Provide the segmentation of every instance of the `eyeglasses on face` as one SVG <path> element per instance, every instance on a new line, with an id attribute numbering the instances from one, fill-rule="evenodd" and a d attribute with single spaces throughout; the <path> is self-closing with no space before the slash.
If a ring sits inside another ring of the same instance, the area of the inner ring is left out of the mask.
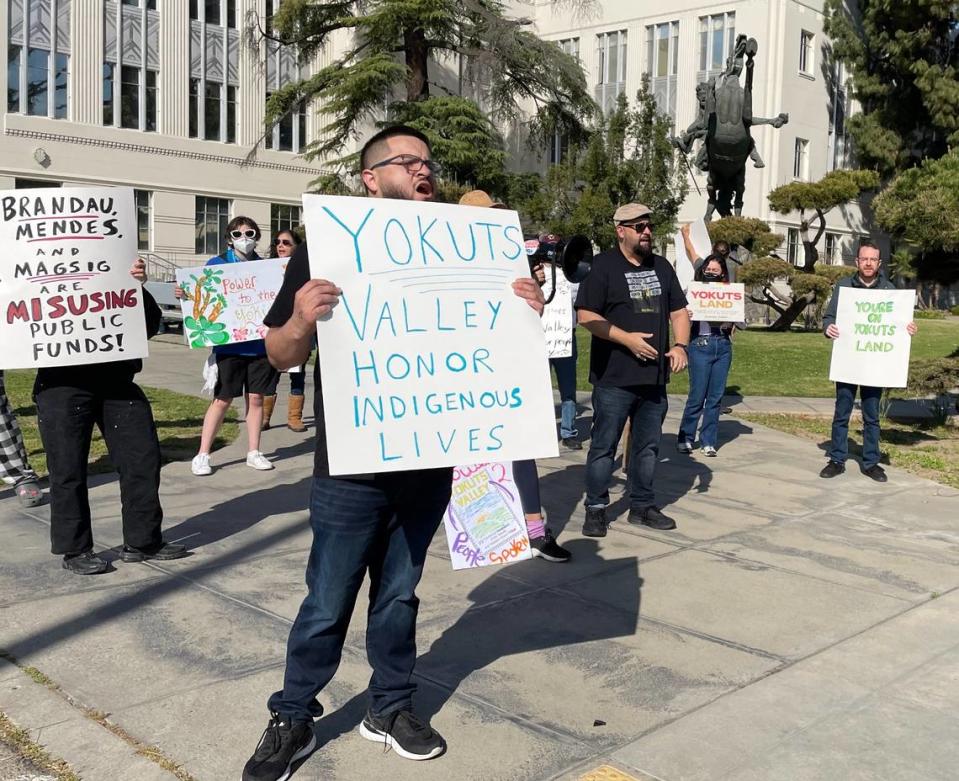
<path id="1" fill-rule="evenodd" d="M 631 223 L 621 223 L 622 227 L 631 229 L 639 233 L 641 233 L 648 229 L 652 230 L 652 223 L 647 220 Z"/>
<path id="2" fill-rule="evenodd" d="M 274 243 L 278 246 L 282 246 L 293 247 L 293 242 L 288 239 L 277 239 Z"/>
<path id="3" fill-rule="evenodd" d="M 234 230 L 230 232 L 231 238 L 236 239 L 243 237 L 251 239 L 255 239 L 257 235 L 256 231 L 251 229 L 240 231 L 242 230 Z"/>
<path id="4" fill-rule="evenodd" d="M 424 166 L 434 175 L 438 175 L 442 169 L 441 165 L 437 162 L 433 160 L 426 160 L 417 156 L 408 154 L 401 154 L 378 162 L 370 166 L 370 170 L 389 165 L 399 165 L 403 166 L 408 174 L 413 175 L 419 172 Z"/>

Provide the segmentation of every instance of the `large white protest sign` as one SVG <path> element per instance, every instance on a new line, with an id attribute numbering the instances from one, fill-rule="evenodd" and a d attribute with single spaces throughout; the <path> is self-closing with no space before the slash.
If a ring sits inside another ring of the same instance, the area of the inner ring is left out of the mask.
<path id="1" fill-rule="evenodd" d="M 697 321 L 731 322 L 740 323 L 745 321 L 745 299 L 744 284 L 730 284 L 690 282 L 686 294 L 688 307 L 692 312 L 692 320 Z"/>
<path id="2" fill-rule="evenodd" d="M 489 459 L 508 460 L 556 456 L 557 452 L 553 405 L 543 329 L 538 314 L 512 291 L 511 281 L 530 275 L 518 218 L 512 211 L 396 200 L 305 195 L 303 199 L 312 277 L 330 280 L 343 290 L 340 303 L 317 329 L 330 469 L 332 474 L 352 474 L 450 466 Z"/>
<path id="3" fill-rule="evenodd" d="M 693 264 L 696 258 L 690 258 L 686 251 L 684 239 L 681 231 L 676 231 L 674 235 L 675 252 L 676 256 L 675 270 L 681 286 L 684 291 L 688 289 L 689 284 L 693 282 L 695 272 Z M 690 224 L 689 239 L 698 258 L 706 258 L 711 252 L 712 245 L 703 219 L 699 218 Z"/>
<path id="4" fill-rule="evenodd" d="M 210 265 L 201 267 L 178 269 L 176 273 L 177 282 L 184 290 L 185 298 L 181 300 L 185 337 L 190 347 L 197 348 L 262 339 L 268 329 L 262 324 L 282 284 L 287 258 L 272 259 Z"/>
<path id="5" fill-rule="evenodd" d="M 483 463 L 454 468 L 451 500 L 443 520 L 453 569 L 461 569 L 506 563 L 531 558 L 531 551 L 522 507 L 509 463 Z"/>
<path id="6" fill-rule="evenodd" d="M 840 334 L 833 342 L 829 376 L 830 381 L 877 387 L 901 388 L 907 386 L 911 338 L 905 328 L 913 319 L 915 290 L 879 290 L 842 287 L 838 289 L 836 326 Z"/>
<path id="7" fill-rule="evenodd" d="M 547 348 L 548 358 L 572 357 L 572 343 L 574 336 L 574 315 L 572 301 L 572 285 L 560 269 L 556 269 L 556 293 L 546 307 L 542 318 Z M 543 288 L 544 296 L 548 299 L 552 289 L 551 264 L 545 264 L 546 274 L 546 282 Z"/>
<path id="8" fill-rule="evenodd" d="M 129 275 L 137 254 L 133 190 L 129 188 L 44 188 L 0 191 L 0 311 L 3 317 L 0 344 L 0 368 L 28 368 L 98 363 L 145 357 L 148 353 L 142 286 Z"/>

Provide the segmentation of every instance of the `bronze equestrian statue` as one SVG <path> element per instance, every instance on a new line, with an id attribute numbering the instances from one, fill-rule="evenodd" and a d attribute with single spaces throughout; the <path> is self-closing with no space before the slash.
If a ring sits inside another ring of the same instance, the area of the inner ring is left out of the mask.
<path id="1" fill-rule="evenodd" d="M 738 35 L 732 56 L 728 58 L 725 70 L 719 77 L 697 85 L 696 93 L 699 104 L 699 115 L 682 137 L 673 139 L 674 145 L 687 155 L 695 139 L 702 138 L 703 142 L 694 164 L 708 174 L 707 186 L 708 202 L 704 220 L 710 221 L 715 210 L 722 216 L 741 215 L 745 185 L 745 167 L 747 157 L 752 159 L 756 168 L 765 166 L 750 134 L 751 126 L 767 124 L 779 129 L 788 122 L 788 114 L 780 114 L 774 118 L 754 117 L 752 113 L 752 95 L 754 58 L 759 48 L 755 39 L 747 39 L 745 35 Z M 746 72 L 745 88 L 740 84 L 739 77 L 745 64 Z"/>

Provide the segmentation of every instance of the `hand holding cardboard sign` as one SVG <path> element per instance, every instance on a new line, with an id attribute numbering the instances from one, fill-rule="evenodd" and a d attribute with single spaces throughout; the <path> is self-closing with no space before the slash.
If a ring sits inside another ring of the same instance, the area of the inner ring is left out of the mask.
<path id="1" fill-rule="evenodd" d="M 316 321 L 330 313 L 340 300 L 341 289 L 328 280 L 318 279 L 311 279 L 296 292 L 294 299 L 294 319 L 297 325 L 297 332 L 300 337 L 313 332 Z"/>

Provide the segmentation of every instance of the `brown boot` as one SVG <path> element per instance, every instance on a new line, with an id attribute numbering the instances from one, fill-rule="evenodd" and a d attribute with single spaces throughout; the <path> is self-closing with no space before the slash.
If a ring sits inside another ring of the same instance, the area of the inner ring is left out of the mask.
<path id="1" fill-rule="evenodd" d="M 288 428 L 295 432 L 303 432 L 307 430 L 302 418 L 305 397 L 302 395 L 290 395 L 288 405 Z"/>
<path id="2" fill-rule="evenodd" d="M 263 403 L 263 417 L 261 430 L 265 430 L 270 428 L 271 417 L 276 403 L 276 396 L 275 394 L 271 396 L 264 396 Z"/>

